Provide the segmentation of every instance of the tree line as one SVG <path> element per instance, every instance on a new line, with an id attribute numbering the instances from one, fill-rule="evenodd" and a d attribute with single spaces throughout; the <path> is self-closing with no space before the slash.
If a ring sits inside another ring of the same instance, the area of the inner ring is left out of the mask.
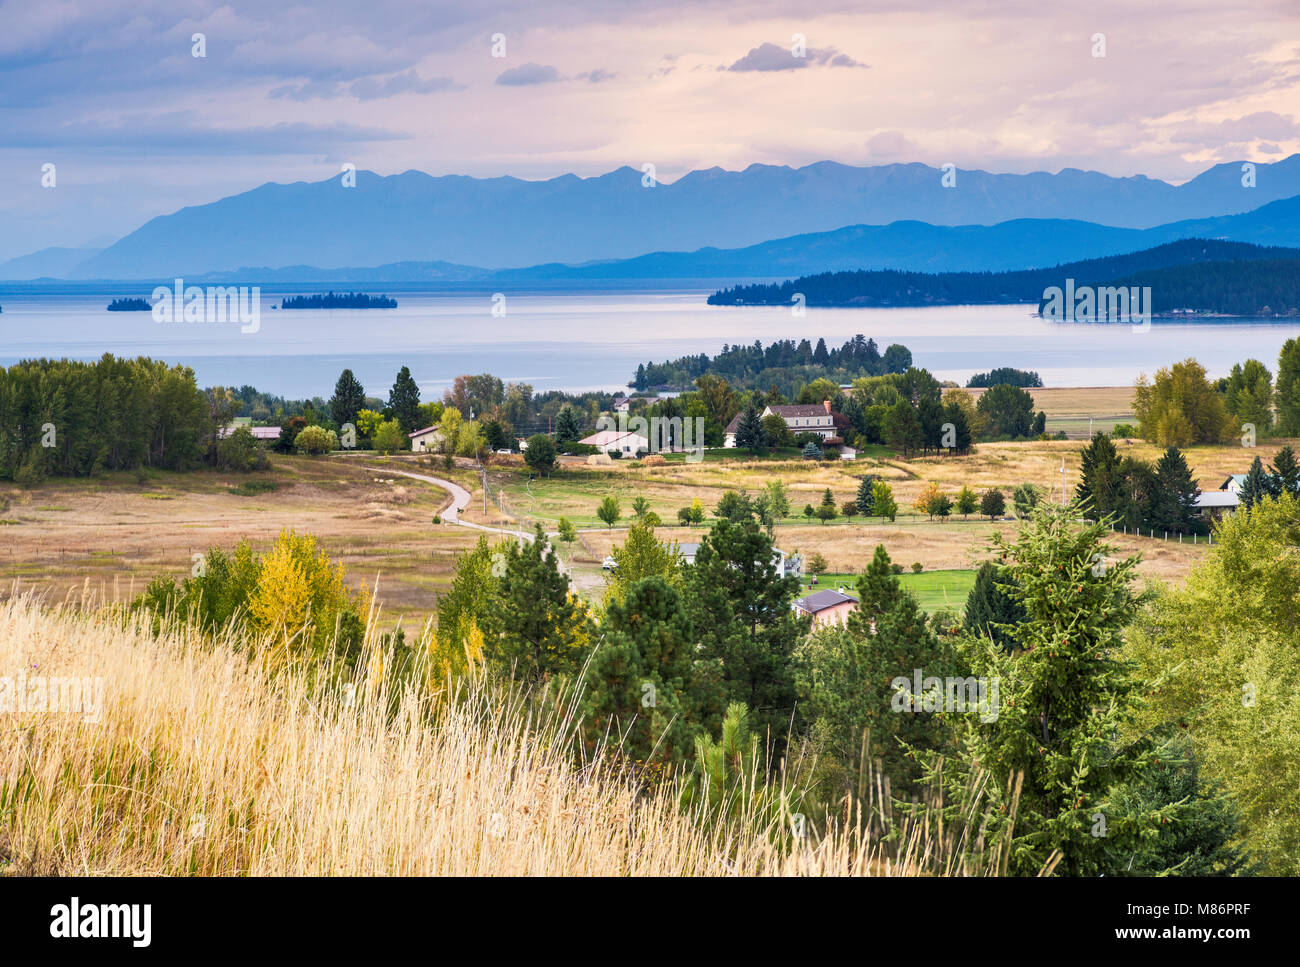
<path id="1" fill-rule="evenodd" d="M 765 347 L 757 340 L 751 345 L 725 345 L 720 353 L 711 358 L 706 354 L 691 355 L 660 363 L 649 362 L 640 364 L 629 386 L 640 391 L 651 389 L 684 389 L 705 374 L 720 376 L 739 388 L 774 386 L 786 394 L 794 393 L 797 386 L 820 378 L 844 384 L 858 377 L 904 372 L 912 363 L 911 353 L 905 346 L 894 344 L 881 353 L 875 341 L 858 334 L 838 348 L 829 348 L 824 338 L 819 338 L 814 346 L 807 338 L 778 340 Z"/>
<path id="2" fill-rule="evenodd" d="M 776 284 L 739 285 L 713 293 L 708 300 L 709 305 L 791 305 L 800 294 L 810 306 L 854 307 L 1029 303 L 1040 304 L 1046 287 L 1062 286 L 1068 277 L 1078 285 L 1151 285 L 1158 306 L 1166 308 L 1193 307 L 1211 309 L 1223 305 L 1246 308 L 1244 314 L 1253 314 L 1266 305 L 1293 307 L 1300 303 L 1296 296 L 1300 251 L 1218 240 L 1186 239 L 1132 253 L 1033 269 L 998 272 L 958 272 L 930 273 L 893 270 L 865 270 L 819 273 Z"/>

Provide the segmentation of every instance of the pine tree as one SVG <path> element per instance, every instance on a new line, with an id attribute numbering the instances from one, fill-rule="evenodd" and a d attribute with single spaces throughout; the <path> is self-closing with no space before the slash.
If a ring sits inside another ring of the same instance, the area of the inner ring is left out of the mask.
<path id="1" fill-rule="evenodd" d="M 344 369 L 336 383 L 334 393 L 329 402 L 330 417 L 340 428 L 346 423 L 356 423 L 357 414 L 365 405 L 365 396 L 364 389 L 350 369 Z"/>
<path id="2" fill-rule="evenodd" d="M 760 415 L 760 409 L 752 399 L 742 414 L 738 424 L 735 438 L 737 448 L 747 448 L 755 455 L 767 446 L 767 434 Z"/>
<path id="3" fill-rule="evenodd" d="M 404 432 L 409 433 L 418 429 L 420 397 L 419 389 L 407 366 L 403 366 L 399 371 L 389 397 L 388 406 Z"/>
<path id="4" fill-rule="evenodd" d="M 711 709 L 715 717 L 728 702 L 743 702 L 749 707 L 752 725 L 775 743 L 784 742 L 795 698 L 789 658 L 806 624 L 795 616 L 791 605 L 799 589 L 797 577 L 777 578 L 772 542 L 755 521 L 734 522 L 721 519 L 699 545 L 694 566 L 687 569 L 685 602 L 694 622 L 702 660 L 710 663 L 716 683 Z"/>
<path id="5" fill-rule="evenodd" d="M 564 405 L 556 416 L 555 429 L 555 440 L 558 445 L 578 440 L 582 435 L 582 425 L 581 420 L 572 405 Z"/>
<path id="6" fill-rule="evenodd" d="M 1151 514 L 1151 525 L 1160 530 L 1178 533 L 1192 532 L 1196 526 L 1196 498 L 1199 492 L 1183 454 L 1176 447 L 1169 447 L 1157 462 L 1155 472 L 1155 494 Z"/>
<path id="7" fill-rule="evenodd" d="M 671 767 L 683 762 L 693 751 L 694 740 L 701 727 L 701 696 L 694 669 L 694 629 L 678 592 L 664 577 L 653 575 L 630 584 L 622 601 L 610 601 L 601 625 L 602 639 L 594 651 L 587 671 L 582 702 L 584 736 L 590 751 L 606 738 L 632 760 L 644 764 L 653 762 Z"/>
<path id="8" fill-rule="evenodd" d="M 581 668 L 586 644 L 590 637 L 586 614 L 571 594 L 568 577 L 560 572 L 557 558 L 539 524 L 532 541 L 509 542 L 504 553 L 504 573 L 500 579 L 499 606 L 482 617 L 487 661 L 501 674 L 510 674 L 528 684 L 536 684 L 557 673 L 573 674 Z"/>
<path id="9" fill-rule="evenodd" d="M 893 571 L 891 560 L 884 546 L 878 544 L 875 549 L 872 561 L 865 569 L 857 584 L 859 604 L 854 613 L 862 616 L 864 620 L 871 622 L 893 607 L 902 591 L 901 583 Z"/>
<path id="10" fill-rule="evenodd" d="M 1262 464 L 1260 457 L 1256 456 L 1252 462 L 1249 469 L 1239 495 L 1241 506 L 1247 510 L 1271 495 L 1271 486 Z"/>
<path id="11" fill-rule="evenodd" d="M 1006 579 L 1001 576 L 999 567 L 992 562 L 985 561 L 977 572 L 975 583 L 968 595 L 963 624 L 968 635 L 987 636 L 1009 653 L 1015 646 L 1015 626 L 1026 619 L 1024 608 L 1005 588 Z"/>
<path id="12" fill-rule="evenodd" d="M 1274 458 L 1271 468 L 1275 490 L 1278 495 L 1300 493 L 1300 467 L 1297 463 L 1295 452 L 1289 444 L 1280 449 Z"/>
<path id="13" fill-rule="evenodd" d="M 1110 437 L 1104 433 L 1097 433 L 1081 453 L 1081 474 L 1080 481 L 1076 488 L 1075 497 L 1094 519 L 1101 520 L 1119 511 L 1120 497 L 1120 458 Z"/>

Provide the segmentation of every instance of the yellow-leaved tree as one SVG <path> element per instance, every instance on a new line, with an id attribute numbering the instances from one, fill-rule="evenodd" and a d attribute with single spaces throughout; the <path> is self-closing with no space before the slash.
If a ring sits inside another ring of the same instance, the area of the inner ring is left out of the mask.
<path id="1" fill-rule="evenodd" d="M 248 610 L 254 629 L 271 635 L 276 644 L 286 655 L 336 650 L 345 658 L 355 659 L 364 638 L 365 621 L 370 609 L 369 595 L 364 591 L 350 592 L 344 584 L 342 565 L 332 563 L 313 537 L 283 530 L 272 548 L 261 560 L 256 583 L 248 597 Z"/>

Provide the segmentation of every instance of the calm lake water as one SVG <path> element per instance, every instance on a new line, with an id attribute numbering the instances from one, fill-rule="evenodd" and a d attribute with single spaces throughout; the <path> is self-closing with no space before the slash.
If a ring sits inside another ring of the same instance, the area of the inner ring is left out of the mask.
<path id="1" fill-rule="evenodd" d="M 260 331 L 242 334 L 237 323 L 155 323 L 148 312 L 107 313 L 110 294 L 0 292 L 0 363 L 41 356 L 94 359 L 104 353 L 151 356 L 193 367 L 201 385 L 250 385 L 291 398 L 329 395 L 340 370 L 351 367 L 371 395 L 385 397 L 400 365 L 409 365 L 427 400 L 437 398 L 458 374 L 490 372 L 508 381 L 528 381 L 537 389 L 623 389 L 640 362 L 702 352 L 716 354 L 723 344 L 822 336 L 834 346 L 858 333 L 874 338 L 882 350 L 895 341 L 910 347 L 916 363 L 942 378 L 964 382 L 973 373 L 1004 365 L 1039 371 L 1047 386 L 1125 385 L 1144 373 L 1192 355 L 1214 376 L 1225 375 L 1234 363 L 1254 356 L 1274 371 L 1282 342 L 1300 334 L 1300 323 L 1253 320 L 1153 323 L 1143 332 L 1124 324 L 1052 323 L 1033 316 L 1029 305 L 902 309 L 810 309 L 799 319 L 787 308 L 708 307 L 704 291 L 507 294 L 505 317 L 493 317 L 489 293 L 393 293 L 400 303 L 395 310 L 278 310 L 280 292 L 263 289 Z"/>

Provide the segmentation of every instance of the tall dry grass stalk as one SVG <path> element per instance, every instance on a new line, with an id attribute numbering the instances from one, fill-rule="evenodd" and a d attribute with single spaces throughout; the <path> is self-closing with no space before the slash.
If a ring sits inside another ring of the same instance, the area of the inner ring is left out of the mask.
<path id="1" fill-rule="evenodd" d="M 430 699 L 425 689 L 370 679 L 353 690 L 336 684 L 340 677 L 298 665 L 271 670 L 230 634 L 213 641 L 184 626 L 153 633 L 147 622 L 112 613 L 49 607 L 25 597 L 0 603 L 0 675 L 102 677 L 103 703 L 96 722 L 60 709 L 0 711 L 0 873 L 95 875 L 420 875 L 436 874 L 670 875 L 905 874 L 952 869 L 914 829 L 901 850 L 880 850 L 861 829 L 799 841 L 678 807 L 672 788 L 649 796 L 598 760 L 584 765 L 574 759 L 570 717 L 539 718 L 527 701 L 473 684 L 455 701 Z M 392 667 L 374 646 L 357 668 Z"/>

